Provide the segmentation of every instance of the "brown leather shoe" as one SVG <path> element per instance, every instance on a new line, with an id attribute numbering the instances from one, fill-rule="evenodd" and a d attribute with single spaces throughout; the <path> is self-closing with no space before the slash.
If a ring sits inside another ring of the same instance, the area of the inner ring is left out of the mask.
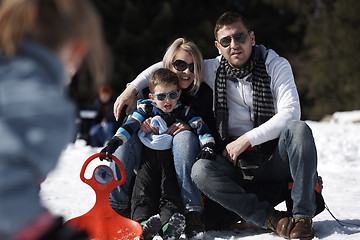
<path id="1" fill-rule="evenodd" d="M 246 221 L 242 219 L 242 220 L 238 222 L 233 224 L 230 226 L 230 230 L 236 231 L 250 229 L 257 231 L 259 230 L 263 230 L 263 228 L 257 226 L 246 222 Z"/>
<path id="2" fill-rule="evenodd" d="M 291 219 L 293 219 L 290 217 L 287 217 L 280 219 L 277 226 L 276 231 L 276 233 L 280 236 L 285 238 L 288 239 L 290 238 L 290 233 L 292 229 Z"/>
<path id="3" fill-rule="evenodd" d="M 268 223 L 268 229 L 273 230 L 271 231 L 277 232 L 277 227 L 280 220 L 284 218 L 289 218 L 286 216 L 288 216 L 287 212 L 283 211 L 281 211 L 275 210 L 275 213 L 269 218 Z"/>
<path id="4" fill-rule="evenodd" d="M 290 236 L 290 239 L 294 239 L 307 240 L 312 239 L 314 236 L 314 232 L 312 219 L 308 218 L 290 218 L 292 219 L 292 223 L 291 223 L 293 226 L 289 236 Z"/>
<path id="5" fill-rule="evenodd" d="M 278 235 L 287 239 L 292 239 L 309 240 L 313 238 L 314 234 L 312 219 L 308 218 L 297 218 L 288 217 L 280 219 L 277 225 L 276 231 Z"/>

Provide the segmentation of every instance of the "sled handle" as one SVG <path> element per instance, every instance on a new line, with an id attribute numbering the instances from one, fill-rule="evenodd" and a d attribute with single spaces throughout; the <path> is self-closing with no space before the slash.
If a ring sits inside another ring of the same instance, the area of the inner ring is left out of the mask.
<path id="1" fill-rule="evenodd" d="M 119 180 L 115 180 L 113 171 L 109 167 L 105 165 L 101 165 L 96 168 L 95 169 L 91 178 L 90 179 L 86 179 L 84 174 L 87 167 L 91 161 L 97 158 L 101 157 L 105 157 L 106 153 L 102 152 L 93 155 L 88 158 L 83 165 L 80 173 L 80 177 L 83 182 L 91 186 L 92 187 L 96 184 L 100 184 L 95 178 L 95 172 L 100 166 L 104 166 L 110 169 L 112 174 L 112 179 L 107 184 L 111 186 L 108 186 L 114 188 L 117 186 L 121 185 L 125 182 L 126 178 L 126 175 L 125 170 L 122 164 L 118 158 L 113 155 L 110 155 L 111 159 L 117 164 L 120 170 L 121 175 L 121 179 Z"/>

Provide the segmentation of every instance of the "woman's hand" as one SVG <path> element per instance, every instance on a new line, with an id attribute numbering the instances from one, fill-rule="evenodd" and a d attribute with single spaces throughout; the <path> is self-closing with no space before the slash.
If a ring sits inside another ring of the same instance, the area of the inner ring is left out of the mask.
<path id="1" fill-rule="evenodd" d="M 236 161 L 238 156 L 248 148 L 251 144 L 249 140 L 245 134 L 244 134 L 234 141 L 229 143 L 226 147 L 223 152 L 223 156 L 233 163 L 234 166 L 236 166 Z"/>
<path id="2" fill-rule="evenodd" d="M 122 108 L 126 105 L 127 105 L 126 111 L 126 115 L 129 115 L 129 112 L 135 100 L 136 94 L 136 88 L 130 84 L 129 84 L 123 92 L 119 95 L 114 104 L 114 115 L 117 121 L 118 121 L 121 113 Z"/>
<path id="3" fill-rule="evenodd" d="M 152 117 L 150 117 L 143 121 L 143 122 L 140 127 L 140 131 L 141 130 L 146 133 L 154 132 L 152 133 L 156 134 L 159 134 L 159 128 L 155 127 L 152 127 L 151 124 Z"/>
<path id="4" fill-rule="evenodd" d="M 175 123 L 171 125 L 168 129 L 166 133 L 170 135 L 174 136 L 178 133 L 184 130 L 191 130 L 191 127 L 188 125 L 183 123 L 177 122 L 175 122 Z"/>

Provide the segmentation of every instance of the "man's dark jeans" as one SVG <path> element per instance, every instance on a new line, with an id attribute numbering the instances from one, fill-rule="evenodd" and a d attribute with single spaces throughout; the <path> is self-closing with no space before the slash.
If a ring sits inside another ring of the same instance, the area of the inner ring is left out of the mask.
<path id="1" fill-rule="evenodd" d="M 316 207 L 314 190 L 317 180 L 317 154 L 312 132 L 306 123 L 301 121 L 290 121 L 280 134 L 279 138 L 279 142 L 271 158 L 263 164 L 260 168 L 251 170 L 254 176 L 253 180 L 245 180 L 239 168 L 234 166 L 222 156 L 218 155 L 215 161 L 211 161 L 204 159 L 198 160 L 193 166 L 191 175 L 193 180 L 205 195 L 225 208 L 235 213 L 243 219 L 260 227 L 267 228 L 267 222 L 270 217 L 275 211 L 273 205 L 267 201 L 260 201 L 257 195 L 245 190 L 249 185 L 262 182 L 267 183 L 282 183 L 287 180 L 292 179 L 294 183 L 291 195 L 293 202 L 292 216 L 296 218 L 298 217 L 313 218 Z"/>

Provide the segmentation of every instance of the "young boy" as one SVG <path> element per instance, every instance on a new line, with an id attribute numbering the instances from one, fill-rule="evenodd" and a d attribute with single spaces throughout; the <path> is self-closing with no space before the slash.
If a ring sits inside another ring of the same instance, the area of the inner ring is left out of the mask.
<path id="1" fill-rule="evenodd" d="M 142 152 L 142 162 L 137 174 L 135 181 L 131 203 L 131 218 L 141 223 L 144 230 L 143 239 L 151 239 L 158 233 L 162 234 L 164 239 L 175 238 L 179 238 L 185 226 L 185 217 L 181 214 L 183 208 L 176 176 L 171 149 L 171 145 L 172 141 L 171 136 L 165 133 L 167 128 L 175 122 L 183 122 L 189 124 L 192 129 L 196 131 L 200 141 L 201 151 L 198 158 L 215 159 L 215 154 L 213 150 L 215 143 L 209 129 L 199 116 L 192 110 L 188 107 L 183 106 L 178 100 L 181 93 L 178 76 L 168 69 L 162 68 L 154 72 L 149 79 L 150 100 L 142 100 L 138 102 L 138 108 L 117 131 L 117 132 L 102 151 L 108 155 L 113 153 L 116 149 L 126 141 L 139 129 L 142 122 L 149 117 L 154 117 L 151 124 L 158 123 L 160 135 L 139 133 L 139 137 L 145 145 Z"/>

